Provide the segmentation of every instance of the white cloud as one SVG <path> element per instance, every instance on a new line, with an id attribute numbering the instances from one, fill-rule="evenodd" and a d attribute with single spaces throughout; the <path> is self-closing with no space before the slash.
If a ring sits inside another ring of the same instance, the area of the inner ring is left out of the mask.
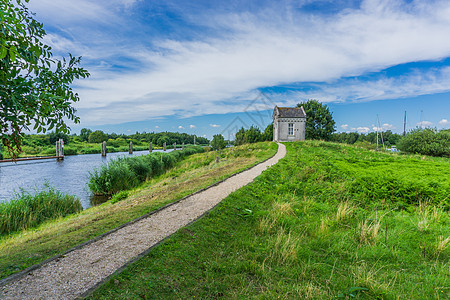
<path id="1" fill-rule="evenodd" d="M 432 127 L 433 125 L 433 123 L 428 121 L 421 121 L 423 122 L 418 122 L 416 125 L 419 127 L 424 127 L 422 128 L 428 127 Z"/>
<path id="2" fill-rule="evenodd" d="M 374 126 L 376 127 L 372 127 L 372 130 L 375 131 L 382 131 L 382 128 L 380 127 Z"/>
<path id="3" fill-rule="evenodd" d="M 217 128 L 221 126 L 222 125 L 214 124 L 210 124 L 210 127 Z"/>
<path id="4" fill-rule="evenodd" d="M 190 129 L 192 129 L 196 128 L 196 126 L 191 124 L 190 126 L 189 124 Z"/>
<path id="5" fill-rule="evenodd" d="M 157 129 L 161 128 L 157 125 L 154 127 Z"/>
<path id="6" fill-rule="evenodd" d="M 386 123 L 385 122 L 382 126 L 382 129 L 386 131 L 387 130 L 393 130 L 397 128 L 394 126 L 394 125 Z"/>
<path id="7" fill-rule="evenodd" d="M 449 125 L 450 125 L 450 121 L 447 120 L 447 119 L 443 119 L 439 121 L 439 125 L 443 127 L 445 127 Z"/>
<path id="8" fill-rule="evenodd" d="M 184 129 L 184 127 L 180 125 L 179 127 L 178 125 L 178 129 Z"/>
<path id="9" fill-rule="evenodd" d="M 111 29 L 128 28 L 134 20 L 122 12 L 128 6 L 134 4 L 134 0 L 95 1 L 42 0 L 34 2 L 40 13 L 64 30 L 71 39 L 54 34 L 48 38 L 59 49 L 70 47 L 93 60 L 104 61 L 104 65 L 94 66 L 92 78 L 77 82 L 81 100 L 76 106 L 83 121 L 89 124 L 114 123 L 171 115 L 177 112 L 185 116 L 243 111 L 249 98 L 228 105 L 243 95 L 251 95 L 257 88 L 295 82 L 326 82 L 331 84 L 308 92 L 297 92 L 296 96 L 304 98 L 318 98 L 324 101 L 367 101 L 450 91 L 450 68 L 437 69 L 424 74 L 419 72 L 396 79 L 388 78 L 377 79 L 370 82 L 350 80 L 338 85 L 333 85 L 339 78 L 375 72 L 397 64 L 426 60 L 437 60 L 450 56 L 450 41 L 447 37 L 450 26 L 450 1 L 411 2 L 376 0 L 364 0 L 359 9 L 348 9 L 336 15 L 308 15 L 292 10 L 288 18 L 273 9 L 262 9 L 263 13 L 233 13 L 217 15 L 208 10 L 208 18 L 196 18 L 215 35 L 198 35 L 197 39 L 175 40 L 165 39 L 151 40 L 151 47 L 128 43 L 124 35 L 119 38 L 109 30 L 88 31 L 82 29 L 98 23 Z M 140 67 L 132 72 L 112 73 L 113 58 L 123 57 L 135 60 Z"/>
<path id="10" fill-rule="evenodd" d="M 348 124 L 344 124 L 340 126 L 342 127 L 341 128 L 344 130 L 348 130 L 350 126 Z"/>
<path id="11" fill-rule="evenodd" d="M 360 133 L 362 133 L 367 134 L 370 130 L 370 128 L 368 127 L 358 127 L 356 130 Z"/>

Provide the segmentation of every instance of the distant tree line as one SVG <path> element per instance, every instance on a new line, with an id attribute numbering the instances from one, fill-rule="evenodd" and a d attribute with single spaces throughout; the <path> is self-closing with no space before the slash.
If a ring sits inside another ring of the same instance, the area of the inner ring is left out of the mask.
<path id="1" fill-rule="evenodd" d="M 190 135 L 186 133 L 171 132 L 147 133 L 145 132 L 141 133 L 137 132 L 134 134 L 129 135 L 112 133 L 106 133 L 100 130 L 93 131 L 83 127 L 79 135 L 75 134 L 70 135 L 60 132 L 58 133 L 52 132 L 45 134 L 40 134 L 26 135 L 22 144 L 29 146 L 45 146 L 54 145 L 58 139 L 63 139 L 66 146 L 72 143 L 88 142 L 89 143 L 100 143 L 104 141 L 113 146 L 116 144 L 122 144 L 130 142 L 137 143 L 151 143 L 155 146 L 163 146 L 164 141 L 168 145 L 175 143 L 181 145 L 182 143 L 189 144 L 194 144 L 194 135 Z M 203 137 L 195 137 L 196 144 L 209 144 L 209 140 Z"/>
<path id="2" fill-rule="evenodd" d="M 377 140 L 377 133 L 375 132 L 367 133 L 367 134 L 355 132 L 346 133 L 345 131 L 340 133 L 335 133 L 331 134 L 331 136 L 329 140 L 334 142 L 351 144 L 369 142 L 367 143 L 376 144 Z M 389 130 L 383 132 L 379 132 L 378 135 L 379 143 L 382 144 L 382 136 L 385 146 L 397 145 L 398 141 L 402 138 L 402 135 L 396 134 Z"/>

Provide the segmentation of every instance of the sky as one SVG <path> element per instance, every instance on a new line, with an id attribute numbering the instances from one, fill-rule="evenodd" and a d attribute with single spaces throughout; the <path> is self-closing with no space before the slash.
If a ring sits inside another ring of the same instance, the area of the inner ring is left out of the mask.
<path id="1" fill-rule="evenodd" d="M 263 129 L 270 123 L 273 106 L 293 106 L 309 99 L 316 99 L 328 106 L 333 114 L 337 131 L 367 133 L 379 129 L 402 133 L 404 116 L 407 111 L 407 131 L 418 127 L 450 128 L 450 1 L 380 0 L 354 1 L 334 0 L 223 1 L 209 0 L 183 1 L 161 0 L 30 0 L 29 7 L 46 29 L 45 43 L 51 46 L 55 57 L 82 56 L 82 66 L 91 73 L 90 78 L 74 82 L 73 88 L 80 95 L 80 101 L 74 104 L 82 124 L 70 125 L 74 132 L 87 128 L 119 133 L 177 131 L 209 137 L 220 132 L 228 139 L 240 127 L 258 126 Z"/>

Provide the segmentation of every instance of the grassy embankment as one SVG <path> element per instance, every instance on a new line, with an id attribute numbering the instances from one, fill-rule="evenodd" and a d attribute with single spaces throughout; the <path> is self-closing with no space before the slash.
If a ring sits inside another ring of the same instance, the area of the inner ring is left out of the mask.
<path id="1" fill-rule="evenodd" d="M 203 152 L 206 150 L 199 146 L 190 146 L 183 150 L 166 153 L 153 153 L 143 156 L 125 157 L 121 157 L 114 159 L 91 172 L 88 185 L 91 191 L 98 195 L 111 195 L 118 192 L 131 189 L 151 178 L 157 176 L 173 167 L 178 162 L 190 155 Z"/>
<path id="2" fill-rule="evenodd" d="M 263 298 L 314 299 L 347 298 L 382 299 L 447 299 L 450 295 L 449 267 L 450 221 L 449 213 L 450 177 L 450 159 L 379 153 L 350 146 L 321 142 L 309 141 L 304 143 L 287 143 L 287 157 L 265 172 L 252 183 L 232 194 L 206 216 L 176 234 L 154 249 L 146 256 L 116 275 L 93 294 L 93 299 L 128 299 L 132 298 L 165 299 Z"/>
<path id="3" fill-rule="evenodd" d="M 277 147 L 275 143 L 258 143 L 224 150 L 220 152 L 221 162 L 216 163 L 216 152 L 210 152 L 193 155 L 177 163 L 172 169 L 132 190 L 127 192 L 129 197 L 118 202 L 110 201 L 102 205 L 90 208 L 77 214 L 44 223 L 35 229 L 31 229 L 6 236 L 0 237 L 0 278 L 3 278 L 69 249 L 74 246 L 84 242 L 164 205 L 172 202 L 259 162 L 273 155 Z"/>

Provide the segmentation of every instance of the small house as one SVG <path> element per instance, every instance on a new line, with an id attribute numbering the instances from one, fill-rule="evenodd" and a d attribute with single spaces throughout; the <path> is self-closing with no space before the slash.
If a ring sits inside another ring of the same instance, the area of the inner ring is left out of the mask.
<path id="1" fill-rule="evenodd" d="M 306 114 L 303 107 L 279 107 L 275 106 L 273 114 L 273 137 L 274 141 L 279 142 L 301 141 L 305 140 L 305 136 Z"/>

